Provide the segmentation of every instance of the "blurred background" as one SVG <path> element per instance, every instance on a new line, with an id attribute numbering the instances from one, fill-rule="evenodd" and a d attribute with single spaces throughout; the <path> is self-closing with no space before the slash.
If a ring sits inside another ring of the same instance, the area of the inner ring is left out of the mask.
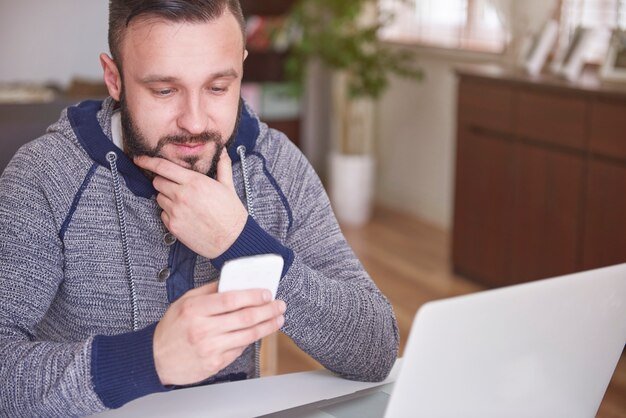
<path id="1" fill-rule="evenodd" d="M 268 125 L 285 132 L 310 160 L 326 185 L 346 237 L 380 288 L 388 295 L 396 310 L 404 343 L 413 317 L 420 305 L 429 300 L 626 262 L 626 36 L 626 0 L 285 0 L 243 1 L 250 55 L 246 62 L 242 95 Z M 81 99 L 105 96 L 98 54 L 107 51 L 108 1 L 57 0 L 53 2 L 1 0 L 0 15 L 0 173 L 20 145 L 41 135 L 63 108 Z M 266 343 L 266 373 L 282 373 L 320 367 L 282 337 Z M 598 416 L 626 416 L 626 367 L 623 355 Z"/>

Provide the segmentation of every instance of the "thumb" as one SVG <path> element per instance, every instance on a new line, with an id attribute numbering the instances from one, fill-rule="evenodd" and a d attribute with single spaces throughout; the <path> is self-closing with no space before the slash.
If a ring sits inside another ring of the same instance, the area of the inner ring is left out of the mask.
<path id="1" fill-rule="evenodd" d="M 209 283 L 190 290 L 182 296 L 185 297 L 191 297 L 195 296 L 212 294 L 217 293 L 218 283 L 217 279 L 214 281 Z"/>
<path id="2" fill-rule="evenodd" d="M 234 191 L 235 189 L 233 181 L 232 170 L 232 162 L 225 147 L 223 148 L 217 166 L 217 171 L 216 178 L 218 182 L 226 186 L 230 189 Z"/>
<path id="3" fill-rule="evenodd" d="M 206 293 L 210 294 L 217 293 L 218 285 L 218 281 L 216 280 L 204 286 L 206 291 Z"/>

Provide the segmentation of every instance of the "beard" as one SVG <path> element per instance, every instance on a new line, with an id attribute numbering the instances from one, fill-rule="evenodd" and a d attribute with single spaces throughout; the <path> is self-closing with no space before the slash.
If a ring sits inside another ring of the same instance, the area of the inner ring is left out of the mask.
<path id="1" fill-rule="evenodd" d="M 194 135 L 187 135 L 183 134 L 173 135 L 165 135 L 160 137 L 155 147 L 150 147 L 149 143 L 136 125 L 135 121 L 129 110 L 125 96 L 124 88 L 122 89 L 119 103 L 120 105 L 122 132 L 124 141 L 124 150 L 131 159 L 138 156 L 160 157 L 170 160 L 162 154 L 162 150 L 166 145 L 171 144 L 181 145 L 184 144 L 208 144 L 212 142 L 215 144 L 215 151 L 207 170 L 205 161 L 201 160 L 199 156 L 186 156 L 181 159 L 187 163 L 190 169 L 207 175 L 212 178 L 216 178 L 217 168 L 222 151 L 227 148 L 234 142 L 239 120 L 239 113 L 237 119 L 234 131 L 225 143 L 222 136 L 218 131 L 208 130 L 200 134 Z M 150 178 L 155 176 L 151 173 Z"/>

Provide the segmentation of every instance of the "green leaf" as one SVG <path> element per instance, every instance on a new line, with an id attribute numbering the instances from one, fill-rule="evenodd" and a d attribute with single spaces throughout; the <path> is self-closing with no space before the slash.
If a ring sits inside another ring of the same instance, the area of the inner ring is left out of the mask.
<path id="1" fill-rule="evenodd" d="M 307 62 L 315 57 L 332 69 L 349 71 L 349 94 L 354 97 L 365 96 L 377 99 L 388 86 L 390 76 L 394 75 L 419 80 L 423 77 L 422 71 L 415 66 L 416 55 L 409 51 L 392 48 L 379 41 L 378 34 L 379 30 L 392 21 L 393 16 L 388 15 L 380 16 L 379 21 L 366 24 L 359 24 L 359 19 L 362 15 L 365 7 L 377 4 L 376 0 L 297 0 L 288 17 L 288 25 L 293 28 L 293 32 L 300 34 L 291 45 L 292 52 L 286 63 L 286 72 L 291 79 L 302 84 L 306 71 Z"/>

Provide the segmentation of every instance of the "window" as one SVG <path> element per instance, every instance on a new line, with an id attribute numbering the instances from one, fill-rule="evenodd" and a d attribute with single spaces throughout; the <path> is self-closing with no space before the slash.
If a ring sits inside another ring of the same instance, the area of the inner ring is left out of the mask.
<path id="1" fill-rule="evenodd" d="M 446 48 L 463 49 L 503 53 L 507 40 L 507 36 L 497 12 L 490 0 L 380 0 L 380 4 L 382 15 L 392 15 L 394 20 L 381 31 L 381 37 L 385 40 L 404 43 L 416 43 Z"/>
<path id="2" fill-rule="evenodd" d="M 508 29 L 503 26 L 496 4 L 504 3 L 492 0 L 378 0 L 383 16 L 390 14 L 394 16 L 393 22 L 381 32 L 382 39 L 402 43 L 414 43 L 449 48 L 496 52 L 504 52 L 509 36 Z M 605 54 L 612 29 L 619 28 L 626 30 L 626 0 L 559 0 L 558 17 L 560 21 L 559 49 L 566 48 L 577 27 L 593 28 L 595 38 L 589 47 L 587 62 L 601 62 Z"/>
<path id="3" fill-rule="evenodd" d="M 576 28 L 580 26 L 593 29 L 594 33 L 593 39 L 590 43 L 586 57 L 586 62 L 601 63 L 606 53 L 612 29 L 618 28 L 626 29 L 626 0 L 562 0 L 560 14 L 560 35 L 558 45 L 559 48 L 565 48 L 570 41 Z"/>

